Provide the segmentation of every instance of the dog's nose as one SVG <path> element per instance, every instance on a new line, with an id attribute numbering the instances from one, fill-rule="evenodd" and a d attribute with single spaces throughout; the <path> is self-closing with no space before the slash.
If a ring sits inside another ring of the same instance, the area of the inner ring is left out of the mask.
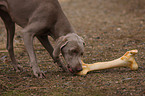
<path id="1" fill-rule="evenodd" d="M 76 70 L 78 72 L 83 70 L 82 67 L 77 67 Z"/>

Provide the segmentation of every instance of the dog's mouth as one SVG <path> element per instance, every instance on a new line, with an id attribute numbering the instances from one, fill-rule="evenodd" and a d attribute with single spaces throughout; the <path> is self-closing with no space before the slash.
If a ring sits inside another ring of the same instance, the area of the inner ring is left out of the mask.
<path id="1" fill-rule="evenodd" d="M 67 66 L 69 71 L 73 74 L 75 74 L 75 73 L 72 68 L 68 65 L 69 66 Z"/>
<path id="2" fill-rule="evenodd" d="M 67 67 L 68 67 L 69 72 L 73 74 L 74 75 L 78 75 L 76 74 L 82 70 L 78 71 L 77 71 L 73 69 L 68 65 Z"/>

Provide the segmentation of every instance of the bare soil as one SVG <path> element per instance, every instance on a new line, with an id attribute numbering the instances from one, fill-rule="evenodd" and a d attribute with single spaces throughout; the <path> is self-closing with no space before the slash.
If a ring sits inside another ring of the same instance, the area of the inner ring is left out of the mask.
<path id="1" fill-rule="evenodd" d="M 50 57 L 46 51 L 36 39 L 35 42 L 35 51 L 37 55 L 39 65 L 42 71 L 44 71 L 46 75 L 46 79 L 39 79 L 34 77 L 31 69 L 29 66 L 29 61 L 26 50 L 25 50 L 22 38 L 21 28 L 17 26 L 16 30 L 15 41 L 15 55 L 19 63 L 23 66 L 25 70 L 24 72 L 16 73 L 11 65 L 10 59 L 6 50 L 6 31 L 3 24 L 2 20 L 0 20 L 0 95 L 3 96 L 66 96 L 145 96 L 145 5 L 145 0 L 59 0 L 64 11 L 69 20 L 74 27 L 77 33 L 84 38 L 86 44 L 85 49 L 85 53 L 82 59 L 87 63 L 93 63 L 95 62 L 112 60 L 118 58 L 124 54 L 127 50 L 136 49 L 140 52 L 136 56 L 136 60 L 140 68 L 136 71 L 132 71 L 128 68 L 116 68 L 110 69 L 91 72 L 84 76 L 72 76 L 71 74 L 63 72 L 60 70 Z M 51 37 L 51 41 L 54 45 L 54 42 Z"/>

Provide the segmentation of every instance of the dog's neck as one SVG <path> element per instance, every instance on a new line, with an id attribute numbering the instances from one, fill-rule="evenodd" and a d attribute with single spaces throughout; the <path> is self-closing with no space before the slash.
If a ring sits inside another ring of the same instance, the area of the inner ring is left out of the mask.
<path id="1" fill-rule="evenodd" d="M 53 36 L 54 40 L 56 40 L 61 37 L 64 36 L 66 36 L 70 34 L 76 34 L 74 30 L 71 26 L 67 26 L 63 25 L 65 26 L 62 25 L 59 29 L 60 30 L 55 30 L 55 33 L 54 31 L 52 38 Z M 55 34 L 56 33 L 58 34 Z"/>
<path id="2" fill-rule="evenodd" d="M 54 39 L 55 40 L 62 36 L 66 36 L 66 35 L 71 33 L 75 33 L 75 31 L 73 27 L 71 25 L 69 21 L 63 12 L 60 12 L 58 18 L 57 17 L 57 22 L 56 22 L 54 27 L 52 31 L 54 31 L 50 33 L 52 33 L 52 36 Z"/>

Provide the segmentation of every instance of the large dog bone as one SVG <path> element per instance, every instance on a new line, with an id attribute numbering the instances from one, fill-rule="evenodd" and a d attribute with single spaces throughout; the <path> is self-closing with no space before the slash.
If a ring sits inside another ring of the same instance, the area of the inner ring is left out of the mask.
<path id="1" fill-rule="evenodd" d="M 85 75 L 88 73 L 86 72 L 97 70 L 107 69 L 111 68 L 122 67 L 130 67 L 131 70 L 137 70 L 138 69 L 138 65 L 135 60 L 134 55 L 138 53 L 138 50 L 130 50 L 132 51 L 127 51 L 123 56 L 117 59 L 111 61 L 103 62 L 99 62 L 91 64 L 85 64 L 82 60 L 82 64 L 83 70 L 77 73 L 79 75 Z"/>

